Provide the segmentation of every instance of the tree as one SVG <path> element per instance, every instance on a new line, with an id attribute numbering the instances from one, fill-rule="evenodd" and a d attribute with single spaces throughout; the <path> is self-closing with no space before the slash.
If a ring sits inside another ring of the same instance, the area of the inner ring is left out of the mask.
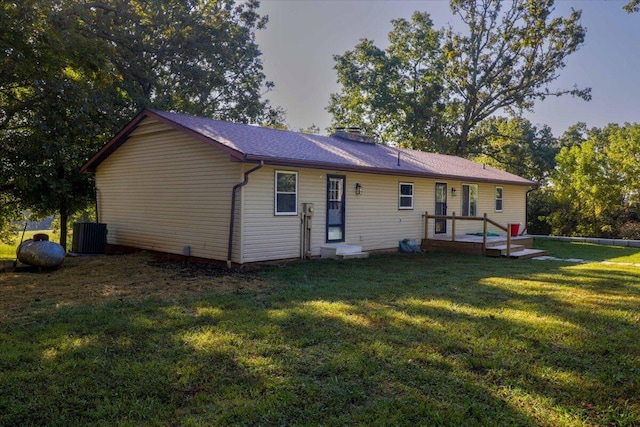
<path id="1" fill-rule="evenodd" d="M 624 6 L 624 9 L 629 13 L 639 12 L 640 10 L 640 0 L 630 0 L 629 3 Z"/>
<path id="2" fill-rule="evenodd" d="M 527 202 L 527 233 L 535 235 L 547 235 L 552 234 L 553 229 L 551 226 L 549 219 L 552 214 L 558 210 L 552 190 L 549 186 L 541 186 L 529 192 Z"/>
<path id="3" fill-rule="evenodd" d="M 559 139 L 560 146 L 570 148 L 576 145 L 580 145 L 584 142 L 589 138 L 590 132 L 585 122 L 579 122 L 567 128 L 567 129 Z"/>
<path id="4" fill-rule="evenodd" d="M 402 146 L 432 150 L 439 149 L 443 140 L 437 136 L 442 134 L 441 110 L 442 70 L 440 47 L 441 33 L 435 30 L 428 14 L 415 12 L 410 21 L 403 19 L 392 20 L 393 28 L 389 35 L 390 46 L 385 50 L 376 47 L 373 41 L 364 39 L 353 50 L 334 56 L 335 68 L 343 91 L 331 95 L 328 110 L 333 115 L 332 126 L 355 126 L 385 142 L 395 142 Z"/>
<path id="5" fill-rule="evenodd" d="M 552 231 L 546 219 L 554 210 L 553 196 L 547 184 L 550 176 L 555 167 L 555 158 L 560 150 L 559 142 L 553 135 L 549 126 L 544 126 L 539 129 L 526 119 L 519 117 L 511 118 L 498 117 L 487 119 L 473 131 L 484 135 L 483 143 L 479 150 L 482 154 L 475 157 L 475 161 L 491 165 L 526 178 L 536 181 L 540 185 L 528 192 L 527 209 L 527 231 L 532 234 L 548 234 Z"/>
<path id="6" fill-rule="evenodd" d="M 98 3 L 84 3 L 76 0 L 75 4 L 62 19 L 69 28 L 93 40 L 97 40 L 117 73 L 121 76 L 124 89 L 137 109 L 149 106 L 165 110 L 172 110 L 224 120 L 259 123 L 262 115 L 268 108 L 268 102 L 261 99 L 263 89 L 272 87 L 272 82 L 266 82 L 262 70 L 261 53 L 255 39 L 255 31 L 265 27 L 268 19 L 257 14 L 258 0 L 250 0 L 236 5 L 233 0 L 206 1 L 202 0 L 134 0 L 127 2 L 114 0 Z"/>
<path id="7" fill-rule="evenodd" d="M 105 130 L 114 127 L 104 106 L 114 106 L 119 97 L 114 88 L 114 75 L 97 71 L 107 63 L 90 44 L 76 33 L 63 31 L 64 27 L 37 0 L 6 5 L 2 18 L 10 17 L 10 28 L 1 37 L 5 51 L 6 79 L 0 88 L 2 119 L 0 130 L 2 163 L 0 173 L 4 183 L 2 195 L 43 216 L 57 210 L 62 220 L 61 244 L 66 247 L 66 218 L 69 213 L 86 203 L 93 192 L 90 177 L 80 174 L 79 167 L 98 146 L 96 142 L 103 139 Z M 67 4 L 59 2 L 54 9 L 61 8 Z"/>
<path id="8" fill-rule="evenodd" d="M 11 196 L 0 192 L 0 242 L 8 243 L 12 243 L 15 236 L 15 232 L 19 229 L 16 227 L 17 221 L 21 219 L 19 208 L 15 200 L 12 200 Z"/>
<path id="9" fill-rule="evenodd" d="M 630 203 L 640 203 L 640 124 L 635 123 L 631 124 L 627 123 L 623 126 L 615 125 L 608 125 L 604 130 L 608 143 L 608 153 L 611 160 L 612 166 L 622 177 L 623 188 L 625 200 Z"/>
<path id="10" fill-rule="evenodd" d="M 577 88 L 552 90 L 547 86 L 559 77 L 558 72 L 565 67 L 566 58 L 580 47 L 584 40 L 586 31 L 580 24 L 581 11 L 573 11 L 568 18 L 558 17 L 552 18 L 553 0 L 512 0 L 509 10 L 502 10 L 503 0 L 452 0 L 451 9 L 468 26 L 468 32 L 464 35 L 449 29 L 446 34 L 443 50 L 448 65 L 445 70 L 445 76 L 450 92 L 449 104 L 457 105 L 460 112 L 456 125 L 456 154 L 463 155 L 484 136 L 477 133 L 470 139 L 472 130 L 485 119 L 500 111 L 531 109 L 536 101 L 547 97 L 569 94 L 590 100 L 590 90 Z"/>
<path id="11" fill-rule="evenodd" d="M 528 120 L 520 117 L 510 118 L 496 117 L 485 120 L 474 130 L 482 135 L 483 144 L 477 150 L 482 153 L 473 159 L 479 162 L 489 164 L 504 170 L 535 181 L 542 184 L 548 179 L 550 172 L 555 168 L 555 158 L 560 149 L 557 139 L 553 135 L 550 128 L 546 125 L 539 129 Z"/>
<path id="12" fill-rule="evenodd" d="M 311 125 L 306 128 L 300 128 L 299 131 L 300 133 L 315 134 L 320 134 L 320 128 L 314 123 L 311 124 Z"/>
<path id="13" fill-rule="evenodd" d="M 79 168 L 102 143 L 120 127 L 133 112 L 148 107 L 202 115 L 225 120 L 260 123 L 265 117 L 272 120 L 282 118 L 282 111 L 272 108 L 261 95 L 273 85 L 266 82 L 254 33 L 267 23 L 257 12 L 258 2 L 253 0 L 236 5 L 232 0 L 211 2 L 203 0 L 147 0 L 88 2 L 77 0 L 26 0 L 22 2 L 4 2 L 0 7 L 0 46 L 5 54 L 0 63 L 0 141 L 2 193 L 37 213 L 59 212 L 61 221 L 61 244 L 66 247 L 67 216 L 85 206 L 93 196 L 91 176 L 79 174 Z"/>
<path id="14" fill-rule="evenodd" d="M 281 130 L 287 130 L 288 126 L 286 123 L 286 111 L 281 107 L 268 107 L 262 115 L 259 122 L 260 126 L 264 127 L 268 127 Z"/>
<path id="15" fill-rule="evenodd" d="M 635 181 L 619 164 L 621 152 L 625 152 L 627 156 L 633 156 L 633 150 L 629 150 L 619 139 L 621 129 L 616 125 L 609 125 L 603 129 L 594 128 L 588 131 L 587 137 L 583 142 L 563 147 L 556 159 L 557 168 L 552 177 L 551 184 L 556 205 L 555 211 L 549 215 L 549 221 L 555 234 L 591 236 L 609 236 L 616 235 L 618 226 L 616 219 L 624 208 L 624 203 L 629 193 L 629 186 Z M 572 128 L 570 139 L 574 138 L 576 128 Z M 636 170 L 631 165 L 628 171 L 632 173 Z"/>
<path id="16" fill-rule="evenodd" d="M 569 17 L 553 17 L 553 0 L 512 0 L 509 8 L 503 11 L 503 0 L 451 0 L 451 8 L 468 28 L 465 34 L 455 32 L 450 28 L 446 31 L 435 31 L 427 14 L 414 13 L 411 23 L 401 19 L 392 21 L 394 27 L 389 35 L 390 47 L 383 51 L 368 40 L 361 41 L 354 50 L 335 57 L 338 82 L 343 86 L 340 93 L 331 95 L 329 108 L 335 124 L 358 125 L 386 139 L 416 148 L 465 155 L 478 152 L 487 135 L 475 130 L 485 119 L 500 113 L 513 113 L 533 108 L 535 102 L 550 96 L 572 95 L 590 100 L 590 90 L 577 88 L 552 90 L 549 86 L 565 66 L 567 57 L 577 50 L 584 41 L 586 30 L 579 24 L 581 12 L 573 11 Z"/>

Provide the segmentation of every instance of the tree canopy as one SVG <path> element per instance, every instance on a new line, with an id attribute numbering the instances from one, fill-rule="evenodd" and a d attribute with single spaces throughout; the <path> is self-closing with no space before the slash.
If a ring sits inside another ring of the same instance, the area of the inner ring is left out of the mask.
<path id="1" fill-rule="evenodd" d="M 567 57 L 579 49 L 587 32 L 580 24 L 580 11 L 573 11 L 569 17 L 554 17 L 553 1 L 513 0 L 508 3 L 498 0 L 451 0 L 451 9 L 467 27 L 466 31 L 458 33 L 451 29 L 435 31 L 427 13 L 414 13 L 412 21 L 392 20 L 393 29 L 389 34 L 390 47 L 383 51 L 368 40 L 362 40 L 354 50 L 335 57 L 338 80 L 342 87 L 341 93 L 332 94 L 328 110 L 332 113 L 334 125 L 357 125 L 374 131 L 385 140 L 415 148 L 465 155 L 478 152 L 486 135 L 474 130 L 485 120 L 498 113 L 515 113 L 532 108 L 536 101 L 551 96 L 572 95 L 590 100 L 590 89 L 574 88 L 552 90 L 548 85 L 559 77 L 559 72 L 565 67 Z"/>
<path id="2" fill-rule="evenodd" d="M 443 86 L 440 44 L 442 33 L 433 29 L 433 24 L 428 14 L 415 12 L 410 21 L 398 19 L 392 21 L 393 29 L 389 34 L 390 46 L 385 50 L 376 47 L 371 40 L 363 39 L 353 50 L 334 57 L 339 82 L 343 88 L 341 93 L 332 94 L 328 110 L 333 116 L 333 125 L 356 126 L 384 141 L 393 141 L 400 145 L 433 151 L 439 149 L 443 140 L 434 138 L 441 133 L 441 103 Z"/>
<path id="3" fill-rule="evenodd" d="M 553 135 L 551 130 L 548 126 L 536 127 L 530 121 L 520 117 L 513 118 L 495 117 L 486 120 L 474 130 L 481 134 L 483 143 L 479 150 L 483 154 L 473 157 L 475 161 L 495 166 L 501 169 L 535 181 L 539 183 L 545 183 L 555 166 L 555 159 L 560 150 L 559 142 Z"/>
<path id="4" fill-rule="evenodd" d="M 640 10 L 640 0 L 630 0 L 624 7 L 625 10 L 629 13 L 639 12 Z"/>
<path id="5" fill-rule="evenodd" d="M 261 53 L 255 41 L 255 32 L 265 26 L 266 19 L 257 13 L 258 1 L 252 0 L 237 4 L 232 0 L 208 1 L 146 0 L 87 2 L 76 0 L 25 0 L 21 2 L 3 2 L 0 6 L 0 48 L 4 54 L 0 60 L 0 163 L 1 194 L 36 212 L 45 213 L 59 212 L 61 221 L 61 244 L 66 245 L 66 216 L 86 205 L 93 196 L 91 177 L 79 173 L 80 166 L 135 112 L 143 108 L 157 108 L 240 122 L 275 122 L 283 116 L 282 110 L 272 108 L 262 94 L 273 85 L 266 81 L 262 70 Z"/>
<path id="6" fill-rule="evenodd" d="M 563 147 L 557 157 L 557 167 L 552 175 L 550 188 L 555 206 L 548 219 L 553 233 L 562 235 L 605 236 L 620 235 L 619 230 L 627 220 L 627 212 L 636 210 L 640 199 L 640 182 L 638 178 L 640 171 L 640 124 L 626 124 L 622 126 L 610 124 L 601 129 L 595 128 L 587 130 L 583 123 L 569 129 L 561 140 L 568 144 Z"/>

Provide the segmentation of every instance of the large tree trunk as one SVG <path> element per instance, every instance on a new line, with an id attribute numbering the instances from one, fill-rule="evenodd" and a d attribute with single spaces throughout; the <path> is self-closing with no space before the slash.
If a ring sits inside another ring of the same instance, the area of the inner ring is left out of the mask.
<path id="1" fill-rule="evenodd" d="M 462 127 L 460 135 L 456 145 L 455 154 L 458 156 L 464 157 L 467 151 L 469 133 L 470 129 L 467 123 L 464 123 Z"/>
<path id="2" fill-rule="evenodd" d="M 67 210 L 66 203 L 63 202 L 61 206 L 59 211 L 60 217 L 60 245 L 64 248 L 66 253 L 67 247 L 67 228 L 68 214 Z"/>

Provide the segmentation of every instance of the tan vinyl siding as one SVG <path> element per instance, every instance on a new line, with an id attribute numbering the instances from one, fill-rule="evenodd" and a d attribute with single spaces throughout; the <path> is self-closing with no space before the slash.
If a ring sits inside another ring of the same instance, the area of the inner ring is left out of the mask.
<path id="1" fill-rule="evenodd" d="M 486 213 L 489 218 L 505 227 L 511 223 L 519 223 L 521 232 L 526 220 L 526 193 L 529 187 L 504 184 L 478 183 L 471 181 L 438 181 L 448 183 L 448 215 L 462 216 L 462 184 L 478 184 L 478 196 L 477 217 L 481 217 Z M 462 219 L 456 222 L 456 235 L 471 233 L 482 232 L 483 226 L 482 221 L 467 221 Z M 503 187 L 503 212 L 495 212 L 495 186 Z M 505 232 L 489 224 L 488 231 L 493 233 L 504 234 Z M 434 222 L 430 219 L 429 230 L 429 236 L 434 236 Z M 451 236 L 451 221 L 447 222 L 447 235 Z M 435 203 L 433 200 L 429 209 L 431 213 L 435 211 Z M 451 192 L 452 187 L 456 189 L 456 195 L 452 197 Z"/>
<path id="2" fill-rule="evenodd" d="M 296 258 L 300 256 L 300 240 L 301 226 L 300 211 L 302 203 L 310 202 L 315 204 L 316 214 L 312 221 L 312 245 L 324 238 L 324 229 L 325 219 L 323 215 L 325 203 L 326 176 L 323 172 L 307 169 L 266 166 L 250 176 L 250 182 L 243 190 L 243 215 L 242 244 L 243 262 L 251 262 L 264 260 L 285 259 Z M 298 215 L 275 215 L 275 170 L 298 172 Z M 319 248 L 315 251 L 319 254 Z"/>
<path id="3" fill-rule="evenodd" d="M 312 255 L 318 256 L 325 241 L 327 175 L 345 176 L 345 194 L 346 214 L 345 243 L 359 245 L 366 251 L 397 248 L 399 241 L 406 238 L 420 240 L 424 235 L 424 212 L 429 211 L 432 215 L 435 210 L 435 179 L 413 178 L 309 169 L 266 166 L 250 176 L 250 183 L 243 189 L 242 262 L 296 258 L 300 256 L 301 221 L 300 212 L 303 203 L 314 203 L 315 214 L 312 220 L 312 236 L 311 241 Z M 527 188 L 523 186 L 503 185 L 503 212 L 495 213 L 494 184 L 479 183 L 478 188 L 478 217 L 486 212 L 491 219 L 506 226 L 508 222 L 525 223 L 525 196 Z M 274 179 L 276 170 L 298 171 L 298 215 L 282 216 L 274 214 Z M 439 181 L 448 183 L 449 214 L 461 212 L 461 181 Z M 399 182 L 414 184 L 414 209 L 398 209 Z M 482 231 L 482 221 L 460 221 L 456 223 L 456 234 Z M 361 195 L 355 194 L 355 183 L 361 183 L 363 190 Z M 457 196 L 451 197 L 451 186 L 457 189 Z M 429 236 L 433 236 L 433 221 L 431 219 Z M 490 227 L 488 231 L 499 232 L 496 228 Z M 451 221 L 447 228 L 451 234 Z"/>
<path id="4" fill-rule="evenodd" d="M 157 121 L 147 118 L 139 125 L 126 142 L 106 159 L 97 169 L 96 178 L 98 193 L 100 220 L 108 225 L 108 243 L 178 254 L 182 254 L 185 246 L 190 246 L 192 256 L 222 260 L 226 260 L 231 192 L 233 185 L 242 180 L 241 164 L 229 162 L 229 157 L 221 151 Z M 239 248 L 235 247 L 234 258 L 239 260 Z"/>
<path id="5" fill-rule="evenodd" d="M 427 179 L 363 174 L 352 174 L 348 177 L 347 186 L 347 243 L 361 245 L 365 251 L 370 250 L 397 248 L 399 241 L 406 238 L 419 240 L 423 233 L 423 215 L 432 199 L 434 190 Z M 413 183 L 413 209 L 399 209 L 399 182 L 406 183 Z M 355 183 L 359 183 L 364 187 L 361 195 L 355 195 Z"/>
<path id="6" fill-rule="evenodd" d="M 243 263 L 271 259 L 297 258 L 300 254 L 300 243 L 301 223 L 300 216 L 274 216 L 274 176 L 276 170 L 293 170 L 298 172 L 298 205 L 299 213 L 303 203 L 314 203 L 315 214 L 312 220 L 311 250 L 313 255 L 319 255 L 321 247 L 326 244 L 326 197 L 327 175 L 341 175 L 346 177 L 345 188 L 346 220 L 345 243 L 359 245 L 365 250 L 397 248 L 399 240 L 406 238 L 420 239 L 423 232 L 423 214 L 433 197 L 433 189 L 428 179 L 411 179 L 381 175 L 349 173 L 308 169 L 266 167 L 251 175 L 250 184 L 245 187 L 243 194 Z M 398 182 L 414 182 L 414 210 L 398 210 Z M 363 195 L 355 195 L 355 185 L 358 181 L 363 188 Z"/>

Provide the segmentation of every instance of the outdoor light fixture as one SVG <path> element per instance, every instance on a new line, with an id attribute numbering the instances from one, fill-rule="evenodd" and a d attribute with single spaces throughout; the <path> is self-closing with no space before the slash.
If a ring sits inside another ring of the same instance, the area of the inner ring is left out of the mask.
<path id="1" fill-rule="evenodd" d="M 456 189 L 452 187 L 451 190 L 451 194 L 452 196 L 456 196 L 457 191 Z"/>
<path id="2" fill-rule="evenodd" d="M 360 183 L 356 183 L 355 187 L 355 191 L 356 195 L 360 195 L 362 194 L 362 190 L 363 188 L 361 184 Z"/>

